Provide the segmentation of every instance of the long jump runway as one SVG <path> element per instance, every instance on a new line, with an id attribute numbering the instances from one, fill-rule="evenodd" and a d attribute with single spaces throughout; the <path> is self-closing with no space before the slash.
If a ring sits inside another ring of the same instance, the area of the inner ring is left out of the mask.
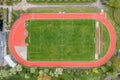
<path id="1" fill-rule="evenodd" d="M 26 66 L 31 66 L 48 67 L 96 67 L 100 66 L 104 64 L 110 59 L 114 52 L 116 45 L 116 36 L 115 31 L 113 27 L 107 18 L 105 13 L 67 13 L 63 14 L 53 13 L 40 13 L 36 14 L 32 13 L 30 14 L 21 14 L 20 18 L 16 21 L 12 27 L 11 31 L 9 35 L 9 46 L 12 54 L 17 61 Z M 60 62 L 58 61 L 42 62 L 44 61 L 35 62 L 31 62 L 24 59 L 19 56 L 15 49 L 15 46 L 26 46 L 29 44 L 25 43 L 25 40 L 28 35 L 28 33 L 26 29 L 25 28 L 25 21 L 30 20 L 33 19 L 92 19 L 97 20 L 101 22 L 106 26 L 110 36 L 110 45 L 108 50 L 105 56 L 102 58 L 96 61 L 87 62 L 83 61 L 85 62 L 78 61 L 74 62 L 64 61 Z"/>

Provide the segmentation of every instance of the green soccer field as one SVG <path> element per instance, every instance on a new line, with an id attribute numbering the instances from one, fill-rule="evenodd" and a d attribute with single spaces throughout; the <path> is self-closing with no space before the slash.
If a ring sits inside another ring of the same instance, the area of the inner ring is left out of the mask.
<path id="1" fill-rule="evenodd" d="M 28 51 L 27 56 L 29 61 L 92 61 L 94 60 L 95 50 L 95 44 L 94 40 L 95 36 L 95 20 L 81 20 L 77 19 L 75 20 L 30 20 L 25 23 L 27 24 L 26 29 L 28 30 L 28 34 L 29 34 L 26 40 L 26 41 L 29 45 L 28 46 Z"/>

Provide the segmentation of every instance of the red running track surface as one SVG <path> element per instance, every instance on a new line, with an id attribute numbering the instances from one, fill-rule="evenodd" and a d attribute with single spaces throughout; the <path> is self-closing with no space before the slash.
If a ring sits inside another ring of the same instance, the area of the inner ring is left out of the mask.
<path id="1" fill-rule="evenodd" d="M 110 22 L 106 19 L 106 14 L 104 13 L 67 13 L 63 14 L 51 13 L 40 13 L 36 14 L 32 13 L 33 14 L 21 14 L 20 18 L 16 21 L 12 27 L 11 31 L 9 35 L 9 46 L 12 54 L 17 61 L 26 66 L 31 66 L 48 67 L 97 67 L 104 64 L 105 63 L 110 59 L 114 52 L 116 45 L 116 36 L 115 31 L 113 27 Z M 81 62 L 77 62 L 79 61 L 73 62 L 66 61 L 62 62 L 56 61 L 46 62 L 38 61 L 40 62 L 36 61 L 38 62 L 32 62 L 25 60 L 18 55 L 19 53 L 16 52 L 15 47 L 16 46 L 27 46 L 27 43 L 25 43 L 25 39 L 28 35 L 28 33 L 26 29 L 25 28 L 25 22 L 26 20 L 30 20 L 31 19 L 92 19 L 97 20 L 101 22 L 106 26 L 108 31 L 110 35 L 110 45 L 108 50 L 105 56 L 102 58 L 96 61 L 86 62 L 87 61 Z"/>

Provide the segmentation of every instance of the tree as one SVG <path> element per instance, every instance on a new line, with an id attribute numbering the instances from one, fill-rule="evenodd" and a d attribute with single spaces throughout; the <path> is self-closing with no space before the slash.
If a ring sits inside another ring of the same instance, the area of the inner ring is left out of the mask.
<path id="1" fill-rule="evenodd" d="M 42 74 L 44 75 L 39 75 L 37 80 L 52 80 L 50 76 L 46 74 Z"/>
<path id="2" fill-rule="evenodd" d="M 120 6 L 120 0 L 108 0 L 106 3 L 107 5 L 112 7 L 115 8 L 119 8 Z"/>
<path id="3" fill-rule="evenodd" d="M 105 2 L 107 3 L 106 4 L 111 7 L 113 8 L 112 15 L 113 19 L 115 20 L 115 13 L 118 7 L 119 9 L 120 7 L 120 0 L 109 0 Z M 117 21 L 115 21 L 115 22 L 116 22 Z"/>
<path id="4" fill-rule="evenodd" d="M 115 70 L 120 71 L 120 57 L 114 56 L 112 59 L 112 64 Z"/>
<path id="5" fill-rule="evenodd" d="M 98 74 L 96 73 L 100 73 L 99 72 L 97 68 L 93 68 L 92 71 L 92 72 Z"/>

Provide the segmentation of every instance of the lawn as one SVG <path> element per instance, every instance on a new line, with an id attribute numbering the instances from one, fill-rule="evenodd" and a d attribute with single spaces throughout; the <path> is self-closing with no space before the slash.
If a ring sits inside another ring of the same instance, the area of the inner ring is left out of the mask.
<path id="1" fill-rule="evenodd" d="M 88 8 L 80 7 L 82 8 L 75 7 L 77 8 L 73 7 L 66 7 L 68 8 L 64 7 L 62 8 L 32 8 L 27 10 L 27 13 L 34 13 L 32 12 L 37 13 L 56 13 L 60 12 L 73 13 L 94 13 L 99 11 L 95 8 L 86 7 Z"/>
<path id="2" fill-rule="evenodd" d="M 115 8 L 114 17 L 114 18 L 116 22 L 116 25 L 117 23 L 120 27 L 120 14 L 119 16 L 120 12 L 120 8 L 116 9 Z"/>
<path id="3" fill-rule="evenodd" d="M 29 44 L 28 49 L 28 60 L 33 61 L 85 61 L 94 60 L 95 48 L 94 38 L 95 36 L 95 21 L 93 20 L 31 20 L 26 22 L 27 24 L 26 28 L 28 31 L 29 36 L 27 37 L 26 42 Z"/>
<path id="4" fill-rule="evenodd" d="M 110 37 L 107 29 L 105 25 L 101 23 L 100 24 L 100 41 L 101 39 L 100 44 L 100 58 L 104 58 L 102 57 L 107 53 L 110 43 Z"/>
<path id="5" fill-rule="evenodd" d="M 120 46 L 120 8 L 116 8 L 118 9 L 115 9 L 114 15 L 111 15 L 115 18 L 113 18 L 115 22 L 117 27 L 115 27 L 117 35 L 117 47 L 119 50 Z"/>
<path id="6" fill-rule="evenodd" d="M 0 5 L 4 4 L 2 3 L 4 2 L 0 0 Z"/>
<path id="7" fill-rule="evenodd" d="M 77 4 L 84 3 L 88 3 L 95 2 L 95 0 L 27 0 L 28 3 L 33 3 L 37 4 L 42 3 L 49 4 L 53 3 L 51 4 L 61 4 L 62 3 L 63 4 L 70 3 L 74 4 L 72 3 L 79 3 Z"/>
<path id="8" fill-rule="evenodd" d="M 23 0 L 6 0 L 7 5 L 12 5 L 14 3 L 18 3 L 22 1 Z"/>

